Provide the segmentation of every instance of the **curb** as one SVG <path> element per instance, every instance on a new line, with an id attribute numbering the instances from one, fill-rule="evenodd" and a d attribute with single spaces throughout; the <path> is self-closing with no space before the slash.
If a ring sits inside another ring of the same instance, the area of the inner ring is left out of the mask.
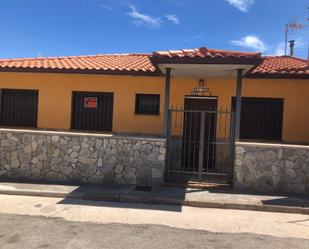
<path id="1" fill-rule="evenodd" d="M 201 201 L 195 201 L 175 199 L 163 197 L 155 196 L 151 196 L 150 194 L 129 192 L 130 193 L 105 193 L 85 192 L 66 193 L 56 192 L 42 191 L 20 190 L 0 190 L 0 194 L 7 195 L 18 195 L 25 196 L 42 197 L 61 198 L 80 199 L 92 201 L 105 201 L 116 202 L 139 203 L 145 204 L 166 205 L 188 206 L 202 208 L 215 208 L 224 209 L 245 210 L 252 211 L 275 212 L 301 214 L 309 215 L 309 208 L 304 207 L 286 206 L 255 204 L 237 203 L 233 203 Z"/>
<path id="2" fill-rule="evenodd" d="M 1 189 L 0 194 L 5 195 L 18 195 L 25 196 L 42 197 L 61 198 L 83 199 L 84 199 L 84 194 L 82 193 L 68 193 L 54 192 L 44 191 L 46 192 L 40 191 L 22 190 L 2 190 Z"/>
<path id="3" fill-rule="evenodd" d="M 309 215 L 309 208 L 298 207 L 282 206 L 274 206 L 258 204 L 250 204 L 228 203 L 224 203 L 202 202 L 192 202 L 190 201 L 186 202 L 185 200 L 184 206 L 188 206 L 206 208 L 216 208 L 225 209 L 244 210 L 253 211 L 272 212 L 289 213 L 298 214 L 302 214 Z"/>

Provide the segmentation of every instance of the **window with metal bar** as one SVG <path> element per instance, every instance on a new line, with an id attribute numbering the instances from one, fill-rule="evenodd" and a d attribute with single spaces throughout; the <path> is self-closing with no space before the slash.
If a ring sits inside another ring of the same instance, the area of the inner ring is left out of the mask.
<path id="1" fill-rule="evenodd" d="M 158 94 L 136 94 L 135 109 L 135 113 L 138 114 L 147 114 L 158 115 L 160 112 L 160 95 Z"/>
<path id="2" fill-rule="evenodd" d="M 79 130 L 93 130 L 108 131 L 112 131 L 113 111 L 113 106 L 114 94 L 106 92 L 91 92 L 73 91 L 72 102 L 72 107 L 71 128 Z"/>
<path id="3" fill-rule="evenodd" d="M 26 127 L 37 127 L 38 100 L 38 90 L 14 89 L 0 89 L 0 126 Z"/>
<path id="4" fill-rule="evenodd" d="M 241 111 L 240 134 L 240 139 L 249 139 L 272 140 L 282 140 L 283 115 L 284 109 L 284 99 L 280 98 L 272 98 L 250 97 L 242 97 L 241 104 Z M 235 96 L 232 99 L 232 109 L 235 110 L 236 102 Z"/>

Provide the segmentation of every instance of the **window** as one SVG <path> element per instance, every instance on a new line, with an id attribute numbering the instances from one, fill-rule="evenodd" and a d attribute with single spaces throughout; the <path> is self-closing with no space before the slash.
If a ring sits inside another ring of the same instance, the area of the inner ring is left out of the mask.
<path id="1" fill-rule="evenodd" d="M 273 140 L 282 140 L 283 108 L 284 100 L 280 98 L 266 98 L 246 97 L 242 97 L 241 108 L 240 135 L 240 139 L 250 139 Z M 233 97 L 232 102 L 232 107 L 235 111 L 235 97 Z"/>
<path id="2" fill-rule="evenodd" d="M 160 112 L 160 95 L 158 94 L 136 94 L 136 98 L 135 111 L 136 114 L 159 114 Z"/>
<path id="3" fill-rule="evenodd" d="M 113 111 L 113 101 L 114 97 L 113 93 L 99 92 L 81 92 L 73 91 L 72 109 L 71 128 L 79 130 L 91 130 L 108 131 L 112 131 Z"/>
<path id="4" fill-rule="evenodd" d="M 0 92 L 0 123 L 2 126 L 25 127 L 37 127 L 38 100 L 38 90 L 7 89 L 2 89 Z"/>

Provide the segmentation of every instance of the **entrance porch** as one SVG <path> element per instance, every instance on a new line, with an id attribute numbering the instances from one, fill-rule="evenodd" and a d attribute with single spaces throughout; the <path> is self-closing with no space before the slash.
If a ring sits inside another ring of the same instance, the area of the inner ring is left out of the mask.
<path id="1" fill-rule="evenodd" d="M 177 63 L 176 62 L 161 64 L 157 62 L 160 69 L 165 75 L 164 130 L 164 135 L 167 139 L 166 170 L 166 180 L 169 182 L 182 182 L 193 181 L 226 184 L 232 184 L 234 157 L 234 143 L 239 140 L 240 128 L 242 78 L 247 72 L 253 68 L 255 64 L 251 62 L 244 64 L 222 63 L 216 64 L 195 63 L 191 64 Z M 234 92 L 236 97 L 235 111 L 225 106 L 218 106 L 219 96 L 212 95 L 212 89 L 208 88 L 207 83 L 208 79 L 214 79 L 218 81 L 221 79 L 235 79 L 236 83 L 236 88 Z M 170 97 L 173 93 L 170 87 L 172 80 L 178 78 L 196 78 L 196 87 L 193 88 L 190 94 L 184 96 L 184 105 L 170 105 Z"/>

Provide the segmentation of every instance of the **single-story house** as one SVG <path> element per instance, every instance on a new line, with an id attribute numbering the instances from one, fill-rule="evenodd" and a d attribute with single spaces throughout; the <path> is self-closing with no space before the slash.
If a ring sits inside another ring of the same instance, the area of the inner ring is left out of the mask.
<path id="1" fill-rule="evenodd" d="M 178 176 L 186 172 L 202 175 L 205 173 L 222 174 L 227 172 L 226 165 L 233 157 L 233 141 L 239 141 L 286 144 L 309 144 L 309 68 L 307 60 L 290 56 L 263 56 L 259 53 L 220 50 L 203 47 L 196 49 L 188 49 L 161 51 L 141 54 L 104 54 L 79 56 L 0 59 L 0 84 L 1 94 L 0 123 L 1 127 L 24 128 L 33 128 L 42 130 L 87 132 L 168 138 L 167 159 L 168 168 Z"/>

